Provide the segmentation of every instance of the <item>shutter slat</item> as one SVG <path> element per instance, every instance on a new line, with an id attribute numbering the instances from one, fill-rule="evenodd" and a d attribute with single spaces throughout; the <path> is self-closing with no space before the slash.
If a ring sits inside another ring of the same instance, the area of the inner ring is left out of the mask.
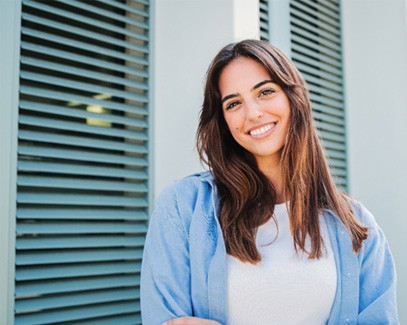
<path id="1" fill-rule="evenodd" d="M 339 142 L 335 141 L 329 141 L 329 140 L 326 133 L 324 138 L 324 132 L 320 132 L 321 134 L 322 139 L 322 143 L 325 149 L 329 152 L 330 150 L 341 151 L 346 151 L 346 147 L 343 141 Z"/>
<path id="2" fill-rule="evenodd" d="M 326 47 L 307 40 L 298 36 L 294 34 L 292 34 L 292 41 L 302 45 L 300 46 L 306 46 L 311 49 L 315 51 L 320 55 L 324 55 L 329 58 L 334 58 L 332 59 L 340 60 L 341 59 L 340 54 L 338 51 L 331 50 Z"/>
<path id="3" fill-rule="evenodd" d="M 318 10 L 314 10 L 301 3 L 301 2 L 302 1 L 299 0 L 290 2 L 291 7 L 297 9 L 305 13 L 307 13 L 311 16 L 316 18 L 315 20 L 321 21 L 324 22 L 334 28 L 339 29 L 340 27 L 340 23 L 336 17 L 319 12 L 319 10 L 324 10 L 323 7 L 318 4 L 317 6 Z"/>
<path id="4" fill-rule="evenodd" d="M 111 31 L 129 36 L 147 41 L 149 39 L 144 35 L 125 28 L 121 28 L 115 25 L 104 22 L 100 20 L 94 19 L 88 16 L 80 15 L 64 10 L 57 9 L 56 7 L 47 5 L 43 3 L 40 3 L 32 1 L 27 1 L 23 4 L 54 15 L 71 19 L 81 23 L 86 23 L 86 24 Z M 143 29 L 148 29 L 148 24 L 143 24 Z"/>
<path id="5" fill-rule="evenodd" d="M 18 135 L 19 139 L 49 143 L 61 144 L 81 147 L 92 148 L 104 149 L 109 150 L 121 150 L 129 152 L 136 153 L 140 152 L 140 150 L 145 151 L 140 146 L 135 144 L 115 141 L 100 140 L 96 139 L 87 138 L 76 136 L 54 134 L 44 133 L 46 132 L 27 131 L 21 130 Z M 147 164 L 147 160 L 138 158 L 133 160 L 133 164 L 136 160 L 138 166 Z"/>
<path id="6" fill-rule="evenodd" d="M 133 170 L 121 168 L 101 167 L 79 165 L 62 163 L 54 163 L 31 161 L 19 161 L 17 165 L 18 172 L 19 171 L 42 172 L 47 173 L 54 173 L 76 175 L 81 175 L 98 176 L 102 175 L 105 177 L 121 177 L 139 179 L 147 179 L 147 173 L 144 171 Z"/>
<path id="7" fill-rule="evenodd" d="M 135 285 L 139 285 L 139 276 L 131 274 L 132 275 L 123 275 L 92 277 L 68 279 L 41 281 L 20 282 L 22 284 L 16 287 L 16 295 L 21 296 L 26 296 L 43 294 L 64 293 L 77 291 L 94 290 L 121 287 L 131 287 Z"/>
<path id="8" fill-rule="evenodd" d="M 79 41 L 64 37 L 59 36 L 52 34 L 39 31 L 24 27 L 22 27 L 21 30 L 22 34 L 38 38 L 45 41 L 50 41 L 52 42 L 86 51 L 87 52 L 92 52 L 96 54 L 102 53 L 113 58 L 125 60 L 131 62 L 138 64 L 147 65 L 148 61 L 143 58 L 134 56 L 117 51 L 113 50 L 103 47 Z"/>
<path id="9" fill-rule="evenodd" d="M 85 10 L 89 11 L 91 14 L 95 13 L 100 15 L 114 19 L 131 25 L 138 26 L 138 21 L 131 19 L 126 16 L 123 16 L 97 7 L 80 2 L 74 2 L 70 0 L 59 0 L 68 5 L 76 7 Z M 149 17 L 147 13 L 132 7 L 132 12 L 145 17 Z M 106 2 L 110 5 L 114 5 L 116 3 L 113 1 Z M 147 29 L 150 27 L 146 24 L 143 24 L 143 28 Z"/>
<path id="10" fill-rule="evenodd" d="M 99 191 L 117 191 L 136 192 L 143 193 L 147 192 L 148 189 L 145 183 L 123 182 L 104 181 L 96 180 L 91 180 L 67 178 L 48 177 L 38 176 L 18 176 L 17 181 L 17 185 L 30 187 L 53 188 L 83 189 L 87 189 L 89 190 L 96 189 Z"/>
<path id="11" fill-rule="evenodd" d="M 22 41 L 21 46 L 22 49 L 34 52 L 53 57 L 81 63 L 95 67 L 103 66 L 104 69 L 108 69 L 115 72 L 119 72 L 133 75 L 142 78 L 148 78 L 148 73 L 142 70 L 133 67 L 116 64 L 105 60 L 101 60 L 88 56 L 81 55 L 76 53 L 70 52 L 65 51 L 46 46 L 41 46 L 34 44 Z"/>
<path id="12" fill-rule="evenodd" d="M 132 260 L 127 262 L 117 262 L 91 263 L 61 264 L 57 266 L 54 265 L 50 266 L 45 265 L 22 267 L 16 270 L 16 279 L 20 281 L 36 280 L 69 278 L 78 277 L 93 276 L 115 274 L 135 273 L 139 273 L 141 269 L 141 262 Z"/>
<path id="13" fill-rule="evenodd" d="M 115 123 L 120 124 L 127 126 L 131 126 L 143 128 L 147 128 L 148 125 L 146 121 L 138 119 L 110 114 L 100 113 L 95 113 L 80 109 L 68 108 L 61 106 L 53 105 L 42 103 L 38 103 L 22 100 L 20 102 L 20 108 L 27 110 L 61 116 L 68 117 L 73 117 L 85 119 L 93 119 Z"/>
<path id="14" fill-rule="evenodd" d="M 309 9 L 318 16 L 320 15 L 331 19 L 336 23 L 337 17 L 339 11 L 332 8 L 328 8 L 324 5 L 324 1 L 314 2 L 305 0 L 299 1 L 312 8 Z"/>
<path id="15" fill-rule="evenodd" d="M 345 123 L 345 121 L 341 118 L 322 113 L 318 111 L 314 110 L 313 112 L 314 120 L 319 121 L 323 121 L 337 125 L 344 127 Z"/>
<path id="16" fill-rule="evenodd" d="M 300 34 L 301 30 L 311 32 L 309 33 L 314 33 L 320 37 L 324 39 L 329 40 L 334 43 L 340 43 L 340 38 L 338 34 L 334 34 L 330 32 L 328 32 L 320 28 L 316 28 L 315 23 L 311 24 L 309 20 L 301 19 L 296 19 L 292 21 L 292 23 L 291 28 L 296 29 L 297 33 Z"/>
<path id="17" fill-rule="evenodd" d="M 17 196 L 17 203 L 34 204 L 66 205 L 70 205 L 111 206 L 118 206 L 141 207 L 147 207 L 147 203 L 145 199 L 136 197 L 112 196 L 105 195 L 65 194 L 43 193 L 28 193 L 20 192 Z"/>
<path id="18" fill-rule="evenodd" d="M 304 71 L 304 75 L 307 76 L 307 74 L 310 74 L 321 79 L 321 81 L 327 81 L 338 85 L 342 85 L 342 79 L 338 76 L 331 74 L 325 72 L 317 69 L 314 69 L 307 65 L 305 65 L 299 62 L 295 62 L 296 66 L 300 69 Z"/>
<path id="19" fill-rule="evenodd" d="M 145 11 L 140 10 L 134 7 L 124 4 L 120 2 L 109 0 L 99 0 L 100 2 L 125 10 L 130 13 L 131 13 L 147 18 L 148 16 Z M 137 0 L 136 3 L 141 4 L 148 6 L 149 5 L 149 1 L 141 0 Z M 145 24 L 146 28 L 148 28 L 148 26 L 149 25 Z"/>
<path id="20" fill-rule="evenodd" d="M 306 47 L 299 44 L 293 44 L 293 61 L 300 61 L 311 66 L 316 67 L 316 63 L 318 69 L 327 72 L 331 72 L 337 75 L 341 75 L 341 63 L 336 60 L 329 58 L 325 56 L 321 56 L 320 53 L 310 50 Z"/>
<path id="21" fill-rule="evenodd" d="M 311 93 L 314 94 L 320 95 L 325 97 L 339 101 L 343 101 L 344 99 L 343 95 L 340 93 L 331 91 L 322 87 L 319 87 L 311 83 L 308 83 L 308 86 Z"/>
<path id="22" fill-rule="evenodd" d="M 317 26 L 318 30 L 322 30 L 333 34 L 334 35 L 340 35 L 340 31 L 336 28 L 328 24 L 321 20 L 315 19 L 315 18 L 304 13 L 299 9 L 295 9 L 297 8 L 293 6 L 291 6 L 291 13 L 292 17 L 294 17 L 297 24 L 300 24 L 301 20 L 309 22 L 310 24 L 314 24 Z"/>
<path id="23" fill-rule="evenodd" d="M 324 46 L 326 48 L 335 52 L 340 51 L 340 44 L 337 43 L 339 42 L 333 42 L 329 39 L 326 39 L 320 36 L 310 32 L 305 29 L 296 27 L 297 26 L 292 25 L 291 30 L 291 32 L 314 43 L 320 46 Z"/>
<path id="24" fill-rule="evenodd" d="M 44 69 L 65 73 L 77 76 L 86 76 L 102 82 L 108 82 L 131 87 L 147 90 L 148 86 L 147 84 L 124 78 L 116 77 L 110 74 L 94 72 L 91 70 L 82 69 L 63 64 L 51 63 L 53 62 L 38 59 L 34 59 L 26 56 L 21 56 L 21 63 L 29 66 L 38 67 Z"/>
<path id="25" fill-rule="evenodd" d="M 317 121 L 315 121 L 315 124 L 319 130 L 327 131 L 330 132 L 335 133 L 338 135 L 345 136 L 345 131 L 343 127 L 344 126 L 339 126 L 328 123 Z"/>
<path id="26" fill-rule="evenodd" d="M 47 222 L 30 223 L 30 222 L 18 224 L 16 230 L 17 234 L 21 235 L 33 233 L 37 235 L 42 234 L 93 234 L 98 233 L 102 234 L 111 233 L 145 233 L 147 230 L 145 223 L 126 222 L 69 222 L 62 221 L 54 222 L 45 221 Z"/>
<path id="27" fill-rule="evenodd" d="M 143 53 L 147 53 L 148 50 L 144 47 L 125 41 L 105 35 L 100 33 L 96 33 L 86 29 L 75 27 L 52 20 L 47 19 L 37 16 L 29 14 L 22 14 L 22 18 L 27 21 L 30 21 L 34 23 L 39 24 L 46 27 L 69 33 L 75 34 L 78 36 L 85 37 L 92 40 L 101 41 L 105 43 L 137 51 Z M 149 39 L 141 35 L 137 38 L 141 38 L 143 41 Z"/>
<path id="28" fill-rule="evenodd" d="M 39 82 L 71 89 L 83 91 L 90 92 L 97 94 L 108 94 L 118 98 L 133 100 L 141 102 L 147 102 L 147 97 L 143 95 L 130 93 L 130 92 L 116 90 L 111 88 L 93 85 L 89 83 L 74 81 L 67 79 L 45 75 L 43 74 L 27 72 L 21 72 L 20 77 L 31 81 L 35 81 Z"/>
<path id="29" fill-rule="evenodd" d="M 111 154 L 94 153 L 90 152 L 74 150 L 61 149 L 47 148 L 41 148 L 37 146 L 28 146 L 20 144 L 18 150 L 18 154 L 25 155 L 35 157 L 45 157 L 50 158 L 83 161 L 104 163 L 115 164 L 123 164 L 137 166 L 141 164 L 146 162 L 145 159 L 140 159 L 136 157 L 126 156 L 122 156 Z M 138 151 L 141 153 L 146 153 L 147 151 L 144 146 Z"/>
<path id="30" fill-rule="evenodd" d="M 92 304 L 128 300 L 132 300 L 140 298 L 140 293 L 138 288 L 125 288 L 118 290 L 106 290 L 89 293 L 72 294 L 61 296 L 55 296 L 21 300 L 16 301 L 15 308 L 17 312 L 27 312 L 44 309 L 45 308 L 57 308 L 70 307 L 79 305 Z"/>
<path id="31" fill-rule="evenodd" d="M 331 107 L 325 106 L 318 103 L 313 102 L 312 105 L 313 109 L 318 112 L 326 114 L 330 116 L 342 118 L 343 118 L 343 120 L 345 115 L 343 110 L 336 109 Z"/>
<path id="32" fill-rule="evenodd" d="M 65 324 L 68 325 L 105 325 L 118 324 L 125 325 L 142 324 L 142 320 L 140 314 L 136 314 L 132 313 L 134 314 L 116 315 L 109 317 L 97 318 L 92 320 L 88 320 L 84 321 L 82 320 L 78 322 L 70 322 Z"/>
<path id="33" fill-rule="evenodd" d="M 24 115 L 20 115 L 19 120 L 20 124 L 35 126 L 42 126 L 47 128 L 51 128 L 55 129 L 77 131 L 77 132 L 94 134 L 103 135 L 114 137 L 126 138 L 131 139 L 143 141 L 147 140 L 147 136 L 143 133 L 134 131 L 109 127 L 103 127 L 91 125 L 87 125 L 82 123 L 70 122 L 55 119 L 45 118 L 36 117 Z M 138 152 L 145 153 L 145 146 L 138 146 Z"/>
<path id="34" fill-rule="evenodd" d="M 343 141 L 345 136 L 330 132 L 329 132 L 325 130 L 318 130 L 324 140 L 332 142 L 336 142 L 339 144 L 344 151 L 346 149 L 345 145 Z"/>
<path id="35" fill-rule="evenodd" d="M 333 108 L 335 108 L 339 110 L 342 108 L 342 105 L 336 101 L 320 95 L 313 93 L 311 93 L 311 101 L 316 102 L 320 103 L 318 104 L 323 104 Z"/>
<path id="36" fill-rule="evenodd" d="M 17 208 L 17 219 L 54 219 L 97 220 L 147 220 L 148 216 L 145 211 L 141 210 L 121 209 L 123 210 L 115 209 L 96 209 L 98 208 L 90 209 L 77 209 L 64 207 L 59 209 L 51 208 Z"/>
<path id="37" fill-rule="evenodd" d="M 95 105 L 110 109 L 126 112 L 144 115 L 147 115 L 147 108 L 140 108 L 136 106 L 132 105 L 123 104 L 110 101 L 94 99 L 95 98 L 78 95 L 69 94 L 59 91 L 48 90 L 27 86 L 20 86 L 20 93 L 27 95 L 33 95 L 31 96 L 42 97 L 62 101 L 79 103 L 87 105 Z"/>
<path id="38" fill-rule="evenodd" d="M 24 314 L 16 315 L 15 320 L 15 325 L 28 324 L 32 325 L 37 324 L 63 322 L 71 320 L 76 320 L 86 318 L 90 318 L 117 314 L 128 313 L 140 310 L 139 302 L 137 301 L 130 302 L 112 303 L 104 305 L 67 309 L 53 311 L 37 312 L 34 314 Z"/>
<path id="39" fill-rule="evenodd" d="M 134 246 L 142 246 L 144 243 L 144 237 L 126 236 L 109 236 L 99 235 L 96 237 L 85 237 L 81 236 L 71 237 L 46 237 L 36 238 L 18 238 L 16 244 L 16 248 L 22 250 L 51 249 L 89 248 L 111 247 Z"/>
<path id="40" fill-rule="evenodd" d="M 57 250 L 56 252 L 50 251 L 46 251 L 38 253 L 34 252 L 20 252 L 16 258 L 16 265 L 31 265 L 48 264 L 65 263 L 88 262 L 111 261 L 129 259 L 141 259 L 142 255 L 142 249 L 96 249 L 88 250 L 83 249 L 79 250 L 74 250 L 70 251 L 62 250 Z"/>

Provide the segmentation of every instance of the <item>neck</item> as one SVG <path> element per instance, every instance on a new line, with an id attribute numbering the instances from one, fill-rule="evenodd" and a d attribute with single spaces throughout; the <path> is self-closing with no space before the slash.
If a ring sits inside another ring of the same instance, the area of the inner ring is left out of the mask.
<path id="1" fill-rule="evenodd" d="M 260 170 L 268 179 L 272 184 L 276 192 L 276 204 L 278 204 L 286 202 L 287 198 L 284 197 L 283 188 L 282 170 L 281 166 L 280 159 L 278 161 L 276 160 L 273 161 L 269 160 L 268 161 L 264 160 L 257 160 L 257 165 Z"/>

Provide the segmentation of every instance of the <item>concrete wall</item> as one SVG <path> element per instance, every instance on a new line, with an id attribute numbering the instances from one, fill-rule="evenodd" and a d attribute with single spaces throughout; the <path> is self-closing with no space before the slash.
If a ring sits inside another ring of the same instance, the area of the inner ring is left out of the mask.
<path id="1" fill-rule="evenodd" d="M 259 32 L 259 17 L 257 1 L 232 0 L 158 0 L 155 2 L 154 59 L 154 100 L 153 104 L 154 150 L 154 196 L 157 197 L 161 190 L 172 181 L 203 169 L 199 162 L 195 148 L 195 134 L 198 123 L 198 117 L 203 97 L 203 87 L 206 70 L 210 62 L 219 50 L 228 43 L 245 38 L 258 38 Z"/>
<path id="2" fill-rule="evenodd" d="M 343 5 L 343 35 L 346 71 L 345 75 L 350 192 L 355 197 L 365 204 L 372 212 L 385 232 L 394 254 L 398 272 L 398 296 L 400 320 L 401 324 L 407 324 L 407 217 L 407 126 L 407 35 L 406 0 L 344 0 Z"/>

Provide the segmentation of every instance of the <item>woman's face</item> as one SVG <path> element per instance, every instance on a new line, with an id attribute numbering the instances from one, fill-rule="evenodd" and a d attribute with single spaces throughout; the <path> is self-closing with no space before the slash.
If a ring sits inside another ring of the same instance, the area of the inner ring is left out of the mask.
<path id="1" fill-rule="evenodd" d="M 249 58 L 241 57 L 234 60 L 223 69 L 219 79 L 219 88 L 222 100 L 222 107 L 225 120 L 234 139 L 245 149 L 255 156 L 259 168 L 279 164 L 283 147 L 285 143 L 289 126 L 290 106 L 288 98 L 280 86 L 275 83 L 265 68 L 258 62 Z"/>

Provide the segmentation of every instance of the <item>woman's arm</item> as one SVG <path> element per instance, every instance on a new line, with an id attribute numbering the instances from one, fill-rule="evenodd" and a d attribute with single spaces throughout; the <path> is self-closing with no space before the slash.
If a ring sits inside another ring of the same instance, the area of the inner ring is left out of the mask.
<path id="1" fill-rule="evenodd" d="M 205 319 L 194 317 L 183 317 L 181 318 L 174 319 L 164 323 L 164 324 L 161 325 L 219 325 L 221 324 L 215 321 Z"/>
<path id="2" fill-rule="evenodd" d="M 369 228 L 369 234 L 367 239 L 365 240 L 363 249 L 361 252 L 360 290 L 359 312 L 358 324 L 399 324 L 397 312 L 396 287 L 396 274 L 394 261 L 387 242 L 383 232 L 368 210 L 362 206 L 360 207 L 365 218 L 365 223 Z"/>
<path id="3" fill-rule="evenodd" d="M 155 325 L 163 323 L 174 318 L 193 315 L 190 290 L 191 286 L 189 259 L 188 234 L 185 226 L 178 212 L 175 190 L 170 187 L 163 192 L 157 201 L 157 205 L 151 218 L 145 244 L 142 264 L 141 279 L 141 308 L 143 323 L 145 325 Z"/>

